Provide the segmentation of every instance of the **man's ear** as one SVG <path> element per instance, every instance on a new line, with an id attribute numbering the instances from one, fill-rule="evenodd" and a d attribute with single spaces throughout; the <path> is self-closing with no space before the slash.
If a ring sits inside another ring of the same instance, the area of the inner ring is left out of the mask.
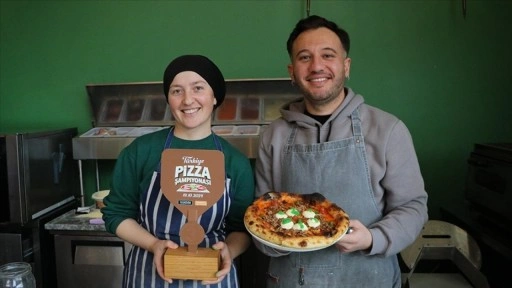
<path id="1" fill-rule="evenodd" d="M 347 57 L 344 61 L 344 66 L 346 78 L 347 76 L 349 79 L 350 72 L 351 62 L 351 58 L 349 58 Z"/>
<path id="2" fill-rule="evenodd" d="M 288 70 L 288 72 L 293 83 L 294 82 L 295 82 L 293 71 L 293 66 L 292 64 L 288 64 L 287 68 Z"/>

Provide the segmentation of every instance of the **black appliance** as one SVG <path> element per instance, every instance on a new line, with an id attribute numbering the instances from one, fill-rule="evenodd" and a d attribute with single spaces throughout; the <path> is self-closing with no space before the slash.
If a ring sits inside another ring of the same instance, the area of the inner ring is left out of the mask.
<path id="1" fill-rule="evenodd" d="M 512 143 L 492 143 L 488 144 L 475 144 L 472 152 L 468 160 L 468 170 L 465 193 L 466 200 L 468 200 L 473 217 L 485 218 L 488 223 L 494 226 L 503 232 L 512 232 L 512 191 Z"/>
<path id="2" fill-rule="evenodd" d="M 44 229 L 44 224 L 78 206 L 78 199 L 80 192 L 78 165 L 73 159 L 72 140 L 77 134 L 77 128 L 67 128 L 49 131 L 37 131 L 9 133 L 0 133 L 0 265 L 11 262 L 21 261 L 30 263 L 33 267 L 33 272 L 36 278 L 37 287 L 54 287 L 55 280 L 53 242 L 48 232 Z"/>

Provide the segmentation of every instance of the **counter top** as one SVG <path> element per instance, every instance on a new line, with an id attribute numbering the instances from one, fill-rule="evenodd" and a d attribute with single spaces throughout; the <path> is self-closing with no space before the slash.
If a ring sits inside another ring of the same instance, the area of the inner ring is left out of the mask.
<path id="1" fill-rule="evenodd" d="M 86 214 L 76 214 L 74 209 L 69 211 L 45 224 L 45 229 L 50 231 L 54 230 L 83 231 L 97 231 L 106 232 L 105 227 L 101 218 L 102 215 L 99 209 L 91 208 L 90 213 Z"/>

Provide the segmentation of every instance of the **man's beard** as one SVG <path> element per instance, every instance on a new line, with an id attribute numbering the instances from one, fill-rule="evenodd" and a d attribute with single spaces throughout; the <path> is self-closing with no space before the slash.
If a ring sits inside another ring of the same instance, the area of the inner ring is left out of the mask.
<path id="1" fill-rule="evenodd" d="M 322 106 L 327 105 L 337 99 L 341 94 L 344 88 L 344 81 L 343 76 L 332 88 L 325 92 L 321 94 L 314 94 L 312 93 L 308 90 L 303 88 L 304 97 L 312 104 Z"/>

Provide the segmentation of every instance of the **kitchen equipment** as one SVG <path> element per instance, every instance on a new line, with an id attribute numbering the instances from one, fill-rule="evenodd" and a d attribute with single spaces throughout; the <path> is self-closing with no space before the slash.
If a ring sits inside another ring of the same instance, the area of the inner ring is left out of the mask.
<path id="1" fill-rule="evenodd" d="M 493 226 L 495 230 L 504 232 L 512 236 L 512 213 L 510 207 L 512 207 L 512 143 L 491 143 L 487 144 L 475 144 L 468 160 L 468 171 L 466 181 L 465 196 L 469 203 L 473 217 L 478 218 L 481 220 L 485 219 L 486 226 Z"/>
<path id="2" fill-rule="evenodd" d="M 30 264 L 22 262 L 13 262 L 15 263 L 10 263 L 0 266 L 0 288 L 36 288 L 36 284 L 34 275 L 32 274 L 32 270 Z"/>
<path id="3" fill-rule="evenodd" d="M 0 265 L 12 262 L 26 262 L 33 265 L 33 272 L 39 287 L 44 287 L 48 283 L 48 287 L 52 287 L 54 273 L 53 268 L 53 247 L 51 238 L 44 228 L 45 223 L 77 206 L 76 198 L 79 192 L 78 167 L 72 156 L 72 138 L 77 135 L 77 128 L 66 128 L 57 130 L 35 131 L 29 131 L 0 134 L 0 248 Z"/>
<path id="4" fill-rule="evenodd" d="M 116 159 L 123 148 L 132 142 L 135 138 L 173 125 L 174 121 L 163 93 L 162 82 L 146 82 L 144 83 L 93 84 L 86 86 L 91 106 L 93 128 L 79 136 L 73 139 L 73 157 L 78 160 L 81 185 L 82 206 L 86 205 L 83 197 L 82 160 L 89 160 Z M 240 80 L 226 80 L 226 97 L 223 104 L 215 110 L 212 121 L 212 130 L 232 144 L 250 158 L 255 159 L 260 134 L 266 125 L 280 116 L 279 108 L 291 100 L 301 97 L 300 93 L 291 83 L 290 79 L 242 79 Z M 96 161 L 96 189 L 100 190 L 98 167 Z"/>
<path id="5" fill-rule="evenodd" d="M 121 287 L 124 265 L 131 247 L 130 244 L 110 235 L 106 232 L 92 232 L 88 234 L 69 231 L 60 231 L 54 236 L 56 249 L 56 258 L 58 287 L 85 287 L 89 288 L 96 287 L 100 288 L 107 287 Z"/>
<path id="6" fill-rule="evenodd" d="M 76 214 L 73 209 L 47 223 L 45 227 L 54 237 L 57 278 L 57 285 L 51 287 L 72 287 L 76 288 L 85 287 L 90 288 L 121 287 L 124 267 L 125 262 L 131 249 L 132 245 L 122 240 L 111 233 L 107 232 L 104 225 L 91 223 L 91 220 L 97 220 L 102 217 L 98 209 L 91 208 L 94 210 L 87 214 Z"/>
<path id="7" fill-rule="evenodd" d="M 405 264 L 410 271 L 406 273 L 404 279 L 405 287 L 430 287 L 435 284 L 438 287 L 452 287 L 456 284 L 460 287 L 489 287 L 486 277 L 479 271 L 481 266 L 481 253 L 477 242 L 464 230 L 457 226 L 447 222 L 435 220 L 429 220 L 425 225 L 422 231 L 415 241 L 408 247 L 403 250 L 400 254 Z M 421 277 L 417 277 L 415 270 L 421 260 L 449 260 L 454 263 L 461 273 L 447 273 L 440 277 L 439 273 L 422 273 Z M 463 275 L 468 279 L 469 283 L 459 275 Z"/>
<path id="8" fill-rule="evenodd" d="M 75 200 L 78 186 L 77 166 L 72 156 L 72 138 L 77 135 L 76 127 L 52 131 L 20 132 L 8 134 L 0 134 L 0 187 L 2 194 L 0 223 L 14 223 L 23 225 L 53 209 Z"/>
<path id="9" fill-rule="evenodd" d="M 512 249 L 510 245 L 512 241 L 512 215 L 510 208 L 512 201 L 512 142 L 499 142 L 497 143 L 475 143 L 467 161 L 466 183 L 462 194 L 453 193 L 442 206 L 440 210 L 443 219 L 458 226 L 467 231 L 477 241 L 482 253 L 482 266 L 481 270 L 486 276 L 491 287 L 509 287 L 504 284 L 509 282 L 509 268 L 512 264 Z"/>

